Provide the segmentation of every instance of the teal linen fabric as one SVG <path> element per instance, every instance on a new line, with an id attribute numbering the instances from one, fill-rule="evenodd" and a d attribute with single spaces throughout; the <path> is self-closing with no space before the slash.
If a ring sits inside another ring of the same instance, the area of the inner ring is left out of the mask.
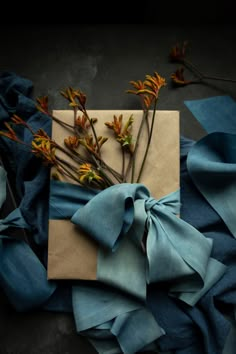
<path id="1" fill-rule="evenodd" d="M 97 271 L 97 280 L 112 286 L 138 298 L 142 301 L 145 301 L 146 297 L 146 258 L 141 248 L 136 245 L 129 237 L 122 239 L 117 250 L 113 252 L 103 247 L 100 247 L 98 252 Z"/>
<path id="2" fill-rule="evenodd" d="M 164 334 L 164 330 L 160 328 L 151 312 L 146 308 L 145 304 L 134 299 L 126 296 L 115 289 L 108 287 L 101 283 L 93 284 L 87 284 L 81 283 L 80 285 L 73 287 L 72 297 L 74 313 L 77 330 L 83 334 L 95 339 L 101 335 L 107 339 L 111 340 L 112 336 L 117 340 L 108 342 L 103 354 L 112 352 L 130 354 L 138 352 L 151 343 L 157 350 L 157 345 L 154 344 L 156 340 Z M 100 347 L 98 342 L 98 348 Z"/>
<path id="3" fill-rule="evenodd" d="M 114 287 L 101 285 L 108 293 L 103 305 L 109 305 L 109 295 L 113 291 L 122 295 L 125 300 L 123 304 L 123 309 L 117 317 L 117 324 L 114 319 L 104 319 L 101 312 L 99 322 L 103 319 L 108 321 L 94 326 L 93 318 L 86 330 L 81 330 L 78 326 L 78 332 L 84 335 L 92 341 L 100 353 L 106 354 L 137 351 L 144 345 L 142 349 L 149 348 L 155 351 L 157 347 L 163 350 L 172 350 L 177 354 L 200 354 L 204 353 L 221 354 L 230 328 L 230 323 L 222 313 L 222 305 L 229 306 L 233 310 L 236 303 L 235 281 L 236 263 L 236 244 L 228 229 L 223 223 L 219 216 L 195 186 L 192 181 L 181 185 L 182 206 L 181 215 L 185 220 L 200 231 L 209 241 L 205 242 L 212 247 L 207 267 L 214 268 L 223 262 L 227 267 L 225 273 L 217 280 L 208 278 L 210 289 L 201 288 L 198 301 L 195 299 L 196 291 L 190 295 L 196 304 L 192 307 L 180 299 L 172 289 L 171 297 L 169 282 L 158 282 L 147 284 L 147 301 L 141 301 L 138 297 L 130 296 L 126 290 L 119 291 Z M 5 230 L 1 230 L 0 247 L 0 285 L 7 295 L 9 300 L 18 311 L 25 311 L 39 307 L 43 309 L 54 311 L 72 311 L 71 304 L 71 284 L 67 287 L 63 288 L 55 282 L 48 282 L 46 278 L 46 261 L 42 262 L 30 247 L 25 242 L 4 236 Z M 1 153 L 7 152 L 12 170 L 17 175 L 17 190 L 21 201 L 19 207 L 23 220 L 29 225 L 32 237 L 40 247 L 47 253 L 48 189 L 48 172 L 23 149 L 16 148 L 14 143 L 0 140 Z M 36 112 L 33 102 L 29 97 L 32 87 L 32 83 L 13 74 L 3 74 L 0 79 L 0 122 L 7 121 L 13 112 L 21 115 L 29 121 L 36 130 L 38 126 L 43 126 L 50 135 L 50 121 L 44 116 Z M 138 225 L 142 228 L 147 216 L 145 212 L 150 215 L 149 225 L 153 225 L 154 204 L 150 209 L 146 210 L 146 204 L 142 199 L 134 202 L 134 213 L 124 220 L 128 223 L 133 214 L 133 223 L 126 236 L 122 232 L 128 230 L 127 225 L 122 226 L 114 251 L 117 252 L 126 238 L 139 248 L 142 238 L 139 232 L 134 233 L 133 225 Z M 73 288 L 73 313 L 78 322 L 81 309 L 80 303 L 81 299 L 79 288 Z M 83 198 L 78 204 L 74 197 L 75 206 L 67 205 L 67 218 L 84 204 Z M 145 333 L 144 337 L 139 337 L 139 331 L 147 323 L 146 330 L 154 328 L 156 333 Z M 188 141 L 187 148 L 183 143 L 181 150 L 181 161 L 186 153 L 194 144 Z M 232 347 L 232 337 L 229 338 L 224 354 L 233 354 Z M 127 311 L 128 305 L 130 299 L 140 306 L 132 311 Z M 30 142 L 30 136 L 23 134 L 23 139 Z M 144 344 L 154 338 L 158 338 L 149 345 Z M 181 162 L 181 175 L 185 173 Z M 183 296 L 187 296 L 188 292 L 179 292 Z M 145 315 L 149 316 L 148 321 L 143 320 Z M 223 119 L 224 124 L 229 121 L 234 121 Z M 88 296 L 87 300 L 92 301 L 92 297 Z M 3 184 L 0 189 L 4 191 Z M 132 334 L 137 333 L 137 338 Z M 114 246 L 114 240 L 110 243 Z M 121 333 L 120 328 L 125 329 Z M 214 182 L 215 173 L 212 178 Z"/>
<path id="4" fill-rule="evenodd" d="M 23 241 L 16 240 L 13 238 L 0 235 L 0 284 L 12 305 L 19 311 L 27 311 L 31 309 L 37 308 L 44 304 L 56 289 L 56 284 L 52 282 L 47 282 L 47 273 L 46 269 L 32 250 L 28 244 Z"/>
<path id="5" fill-rule="evenodd" d="M 177 197 L 178 193 L 173 193 L 159 200 L 151 198 L 149 192 L 145 186 L 140 184 L 130 184 L 126 183 L 113 186 L 99 193 L 73 215 L 71 221 L 82 228 L 104 248 L 111 251 L 106 253 L 106 257 L 100 255 L 99 259 L 97 279 L 110 282 L 114 287 L 118 278 L 117 286 L 139 296 L 145 284 L 144 271 L 146 275 L 146 283 L 161 282 L 168 282 L 170 286 L 170 291 L 177 295 L 183 292 L 189 293 L 184 298 L 190 305 L 194 305 L 198 300 L 202 291 L 206 292 L 212 284 L 222 276 L 225 270 L 225 266 L 218 262 L 215 268 L 209 265 L 212 246 L 211 240 L 207 239 L 193 227 L 176 216 L 179 212 L 180 203 Z M 147 234 L 146 249 L 146 263 L 142 252 L 142 236 L 145 229 Z M 124 237 L 134 240 L 134 247 L 130 246 L 129 242 L 123 243 L 119 252 L 119 244 Z M 140 278 L 136 282 L 132 280 L 132 287 L 129 286 L 131 277 Z M 214 275 L 207 277 L 207 270 L 211 271 L 215 269 Z M 112 251 L 115 256 L 113 261 Z M 113 269 L 115 265 L 116 275 Z"/>
<path id="6" fill-rule="evenodd" d="M 83 206 L 92 198 L 100 192 L 97 190 L 83 188 L 78 185 L 69 183 L 65 183 L 57 180 L 52 180 L 50 181 L 49 212 L 49 219 L 70 219 L 77 210 Z"/>
<path id="7" fill-rule="evenodd" d="M 232 133 L 236 133 L 235 117 L 236 115 L 236 103 L 230 96 L 224 95 L 226 96 L 217 96 L 196 100 L 192 100 L 184 101 L 185 104 L 206 131 L 208 133 L 217 132 Z"/>
<path id="8" fill-rule="evenodd" d="M 6 218 L 2 219 L 0 219 L 0 231 L 6 230 L 9 227 L 16 227 L 21 228 L 30 229 L 30 227 L 26 222 L 19 208 L 17 208 L 11 212 Z"/>
<path id="9" fill-rule="evenodd" d="M 190 175 L 195 185 L 221 217 L 222 218 L 234 237 L 236 237 L 236 219 L 235 215 L 236 187 L 236 135 L 224 133 L 211 133 L 196 143 L 191 150 L 188 156 L 187 164 Z"/>
<path id="10" fill-rule="evenodd" d="M 219 214 L 227 226 L 234 237 L 236 237 L 235 204 L 236 196 L 236 180 L 235 176 L 236 168 L 236 122 L 235 118 L 236 114 L 236 102 L 229 96 L 218 96 L 200 100 L 185 101 L 186 106 L 188 107 L 200 123 L 206 130 L 208 134 L 194 145 L 188 156 L 187 164 L 190 175 L 195 185 L 207 200 Z"/>

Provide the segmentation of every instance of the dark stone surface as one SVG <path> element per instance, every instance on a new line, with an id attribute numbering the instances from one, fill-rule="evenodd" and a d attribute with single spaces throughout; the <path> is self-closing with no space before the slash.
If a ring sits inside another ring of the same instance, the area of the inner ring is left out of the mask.
<path id="1" fill-rule="evenodd" d="M 236 78 L 236 28 L 233 24 L 221 23 L 220 11 L 216 2 L 217 14 L 214 18 L 218 24 L 209 23 L 205 24 L 184 25 L 187 21 L 182 21 L 182 25 L 165 25 L 163 20 L 161 25 L 147 24 L 125 24 L 49 25 L 13 25 L 1 28 L 0 71 L 13 71 L 32 80 L 35 86 L 34 95 L 48 95 L 50 100 L 50 107 L 56 109 L 64 109 L 68 107 L 58 92 L 67 86 L 79 87 L 88 94 L 88 109 L 139 109 L 139 101 L 134 97 L 125 93 L 130 80 L 143 79 L 145 74 L 157 71 L 168 80 L 168 86 L 161 91 L 158 110 L 179 110 L 181 121 L 181 134 L 196 140 L 205 134 L 203 130 L 182 102 L 189 99 L 197 99 L 226 94 L 236 98 L 236 84 L 217 81 L 212 82 L 207 85 L 193 85 L 176 89 L 171 86 L 169 78 L 178 65 L 168 62 L 169 49 L 178 41 L 189 40 L 191 45 L 190 56 L 193 61 L 205 74 Z M 74 322 L 72 315 L 51 313 L 40 311 L 31 312 L 26 314 L 16 313 L 9 304 L 4 294 L 0 296 L 0 354 L 74 354 L 96 353 L 91 346 L 82 338 L 76 334 Z M 228 8 L 232 5 L 228 2 Z"/>

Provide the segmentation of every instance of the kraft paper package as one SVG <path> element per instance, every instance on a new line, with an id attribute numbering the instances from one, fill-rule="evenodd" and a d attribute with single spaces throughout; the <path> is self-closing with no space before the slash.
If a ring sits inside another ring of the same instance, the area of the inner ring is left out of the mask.
<path id="1" fill-rule="evenodd" d="M 75 280 L 96 280 L 98 249 L 98 245 L 86 234 L 69 220 L 49 220 L 48 265 L 48 279 Z M 179 189 L 179 111 L 157 111 L 151 143 L 142 176 L 139 182 L 144 184 L 149 190 L 152 197 L 158 199 L 166 195 Z M 103 159 L 113 168 L 120 172 L 122 167 L 122 157 L 120 145 L 115 140 L 113 131 L 107 128 L 104 123 L 113 121 L 114 114 L 118 117 L 122 114 L 124 124 L 132 114 L 134 119 L 132 133 L 135 139 L 141 121 L 143 112 L 139 110 L 133 111 L 100 110 L 98 111 L 88 111 L 90 118 L 98 118 L 95 128 L 98 136 L 100 135 L 110 138 L 102 147 L 101 151 Z M 52 139 L 63 146 L 64 138 L 72 134 L 68 129 L 53 121 L 52 130 Z M 139 171 L 146 145 L 147 139 L 147 130 L 145 126 L 139 143 L 138 152 L 136 158 L 136 171 Z M 73 111 L 61 110 L 55 110 L 52 115 L 67 123 L 73 125 Z M 70 180 L 63 177 L 64 182 L 74 183 Z M 64 159 L 68 158 L 62 153 Z"/>

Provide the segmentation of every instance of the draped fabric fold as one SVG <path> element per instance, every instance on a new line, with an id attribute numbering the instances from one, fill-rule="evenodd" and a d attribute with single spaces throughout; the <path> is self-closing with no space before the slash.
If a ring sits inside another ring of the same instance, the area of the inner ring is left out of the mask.
<path id="1" fill-rule="evenodd" d="M 0 219 L 0 231 L 2 231 L 8 228 L 9 227 L 16 227 L 21 228 L 30 229 L 30 227 L 26 222 L 19 208 L 15 208 L 6 218 L 2 219 Z"/>
<path id="2" fill-rule="evenodd" d="M 73 287 L 72 297 L 73 301 L 73 307 L 77 331 L 85 334 L 94 339 L 99 338 L 101 334 L 107 338 L 112 338 L 112 334 L 116 338 L 116 342 L 112 341 L 105 352 L 113 348 L 117 353 L 121 352 L 126 354 L 130 354 L 138 352 L 148 345 L 153 344 L 156 350 L 158 344 L 154 345 L 155 341 L 165 333 L 163 329 L 158 325 L 154 317 L 144 304 L 134 299 L 126 296 L 114 289 L 98 283 L 99 284 L 83 284 Z"/>
<path id="3" fill-rule="evenodd" d="M 200 100 L 185 101 L 186 106 L 189 108 L 196 118 L 207 132 L 208 134 L 197 142 L 190 151 L 187 161 L 187 167 L 190 175 L 195 185 L 209 203 L 217 212 L 225 223 L 234 237 L 236 237 L 235 207 L 236 193 L 236 180 L 235 176 L 236 168 L 236 122 L 235 118 L 236 110 L 236 102 L 229 96 L 218 96 Z"/>
<path id="4" fill-rule="evenodd" d="M 224 354 L 233 354 L 235 349 L 232 336 L 227 337 L 232 323 L 222 314 L 224 305 L 233 311 L 236 305 L 235 277 L 236 263 L 236 243 L 229 231 L 229 227 L 233 230 L 232 217 L 235 221 L 235 213 L 228 220 L 226 212 L 224 219 L 228 225 L 227 229 L 219 216 L 221 211 L 211 198 L 205 199 L 193 183 L 199 179 L 203 183 L 203 177 L 208 171 L 197 164 L 197 173 L 193 173 L 190 178 L 184 163 L 185 156 L 190 149 L 188 164 L 196 152 L 194 142 L 181 138 L 181 217 L 193 226 L 187 226 L 174 215 L 179 213 L 178 208 L 174 211 L 168 200 L 157 201 L 153 200 L 144 186 L 133 186 L 132 193 L 125 191 L 126 201 L 118 198 L 123 209 L 116 210 L 116 216 L 123 217 L 120 224 L 116 223 L 116 235 L 108 234 L 106 240 L 101 242 L 98 269 L 98 281 L 94 283 L 82 282 L 72 288 L 72 284 L 62 287 L 60 283 L 47 281 L 46 262 L 42 262 L 26 242 L 5 236 L 5 229 L 12 225 L 22 227 L 22 222 L 28 225 L 33 238 L 42 251 L 47 252 L 48 194 L 49 187 L 48 170 L 39 164 L 28 152 L 12 142 L 0 139 L 1 154 L 8 156 L 10 166 L 16 176 L 18 197 L 21 201 L 18 210 L 10 214 L 7 220 L 2 220 L 0 240 L 0 286 L 6 294 L 11 304 L 19 311 L 26 311 L 37 308 L 53 311 L 72 311 L 75 319 L 77 331 L 91 341 L 100 354 L 135 353 L 145 349 L 155 351 L 159 349 L 164 351 L 173 350 L 177 354 L 200 354 L 204 353 L 221 354 L 226 343 Z M 31 82 L 12 73 L 7 73 L 0 76 L 0 125 L 15 113 L 27 120 L 35 131 L 41 126 L 50 135 L 50 120 L 35 109 L 35 105 L 30 96 L 32 89 Z M 208 163 L 212 169 L 206 183 L 219 179 L 218 184 L 224 183 L 225 169 L 227 169 L 226 188 L 234 185 L 233 175 L 235 150 L 231 149 L 234 139 L 226 135 L 203 141 L 203 146 L 199 145 L 203 164 Z M 50 218 L 70 218 L 78 211 L 78 215 L 93 200 L 96 206 L 96 197 L 102 198 L 102 193 L 91 190 L 78 189 L 78 186 L 64 184 L 54 181 L 54 192 L 50 196 Z M 125 267 L 120 260 L 124 257 L 126 246 L 132 253 L 133 266 L 142 276 L 131 285 L 135 292 L 130 295 L 124 280 Z M 4 172 L 0 167 L 0 204 L 4 203 L 6 182 Z M 166 250 L 166 255 L 172 259 L 172 263 L 167 262 L 166 270 L 161 262 L 163 255 L 157 252 L 159 247 Z M 222 194 L 219 199 L 224 205 L 224 212 L 231 208 L 232 200 Z M 105 272 L 112 259 L 117 270 L 117 282 L 113 283 L 116 273 Z M 22 130 L 18 132 L 24 141 L 30 142 L 31 136 Z M 203 245 L 203 264 L 196 258 L 201 248 L 196 241 Z M 168 235 L 175 225 L 178 233 L 175 240 Z M 203 162 L 208 143 L 212 154 Z M 165 271 L 161 279 L 158 261 Z M 187 231 L 185 237 L 181 237 L 185 225 Z M 178 195 L 173 194 L 171 200 L 178 199 Z M 171 273 L 176 281 L 169 281 Z M 221 126 L 227 122 L 223 116 Z M 145 282 L 145 291 L 140 289 Z M 230 116 L 234 109 L 230 105 Z M 234 125 L 235 119 L 228 119 Z M 153 258 L 157 257 L 155 268 Z M 147 238 L 142 237 L 147 230 Z M 158 280 L 148 284 L 153 278 Z M 95 236 L 101 238 L 99 231 Z M 194 227 L 202 231 L 197 233 Z M 60 200 L 64 201 L 58 208 Z M 180 270 L 175 269 L 176 263 Z M 227 266 L 226 271 L 222 263 Z"/>
<path id="5" fill-rule="evenodd" d="M 0 234 L 0 285 L 3 289 L 9 300 L 18 311 L 26 311 L 35 308 L 40 307 L 44 302 L 48 300 L 56 288 L 56 284 L 52 282 L 48 282 L 47 279 L 46 269 L 32 250 L 28 244 L 23 241 L 13 239 L 12 237 L 5 237 Z"/>
<path id="6" fill-rule="evenodd" d="M 232 97 L 225 95 L 221 96 L 215 96 L 207 98 L 196 100 L 188 100 L 184 102 L 185 104 L 202 126 L 208 134 L 215 132 L 236 133 L 236 125 L 235 121 L 236 111 L 236 102 Z"/>
<path id="7" fill-rule="evenodd" d="M 187 164 L 190 175 L 196 186 L 212 206 L 222 218 L 234 237 L 236 237 L 236 214 L 235 210 L 236 190 L 236 134 L 220 133 L 212 133 L 203 138 L 194 145 L 188 156 Z"/>
<path id="8" fill-rule="evenodd" d="M 97 271 L 97 279 L 123 290 L 142 299 L 146 297 L 146 284 L 156 282 L 168 282 L 173 295 L 184 292 L 189 294 L 183 297 L 188 304 L 194 305 L 205 292 L 223 275 L 226 267 L 218 262 L 213 276 L 206 273 L 212 272 L 211 259 L 212 241 L 206 238 L 198 231 L 190 225 L 177 217 L 180 208 L 179 191 L 173 193 L 158 200 L 151 197 L 147 188 L 141 184 L 119 184 L 108 188 L 95 195 L 89 191 L 88 198 L 85 198 L 84 189 L 76 188 L 72 185 L 67 184 L 63 190 L 61 183 L 51 181 L 51 191 L 52 211 L 53 218 L 63 218 L 63 209 L 68 218 L 68 211 L 73 211 L 77 205 L 78 209 L 72 216 L 71 221 L 77 224 L 101 245 L 99 252 Z M 145 231 L 147 235 L 146 242 L 143 246 L 143 237 Z M 70 198 L 73 202 L 68 206 Z"/>

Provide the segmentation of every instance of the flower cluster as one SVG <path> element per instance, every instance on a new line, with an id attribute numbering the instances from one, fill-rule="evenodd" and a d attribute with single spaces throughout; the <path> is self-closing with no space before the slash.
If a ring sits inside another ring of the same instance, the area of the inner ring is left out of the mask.
<path id="1" fill-rule="evenodd" d="M 182 86 L 187 86 L 185 85 L 204 83 L 208 80 L 215 80 L 232 82 L 236 82 L 234 79 L 226 78 L 215 76 L 208 75 L 204 73 L 191 61 L 187 57 L 187 53 L 188 41 L 184 41 L 182 44 L 178 43 L 172 47 L 169 56 L 171 62 L 178 63 L 182 65 L 177 69 L 173 74 L 172 72 L 171 78 L 173 85 L 177 87 Z M 185 79 L 184 74 L 184 69 L 187 69 L 193 74 L 195 78 L 190 80 L 189 79 Z"/>
<path id="2" fill-rule="evenodd" d="M 144 166 L 151 140 L 157 105 L 160 89 L 166 85 L 165 79 L 160 76 L 156 71 L 153 75 L 146 75 L 145 80 L 129 81 L 133 88 L 126 91 L 127 93 L 134 94 L 140 97 L 143 112 L 143 116 L 139 128 L 137 136 L 133 137 L 132 128 L 134 123 L 134 118 L 132 114 L 125 122 L 122 115 L 116 116 L 115 114 L 112 121 L 105 122 L 106 127 L 114 132 L 114 137 L 120 146 L 123 161 L 122 166 L 122 171 L 117 171 L 107 164 L 102 155 L 102 149 L 104 144 L 109 140 L 106 136 L 97 136 L 96 125 L 97 119 L 89 116 L 86 106 L 87 98 L 86 94 L 79 89 L 68 87 L 60 93 L 67 101 L 74 114 L 73 125 L 62 121 L 53 115 L 48 108 L 48 96 L 38 97 L 36 101 L 36 106 L 38 110 L 52 119 L 52 120 L 70 130 L 70 134 L 64 140 L 64 144 L 60 145 L 55 141 L 42 129 L 34 132 L 23 118 L 15 115 L 11 118 L 11 123 L 5 123 L 6 130 L 0 131 L 0 136 L 7 138 L 21 144 L 28 145 L 21 140 L 14 129 L 14 125 L 20 125 L 29 130 L 32 135 L 32 141 L 28 146 L 31 152 L 45 164 L 50 167 L 53 167 L 57 171 L 52 173 L 52 177 L 60 180 L 60 176 L 64 176 L 83 186 L 101 189 L 106 188 L 116 183 L 131 182 L 138 182 L 141 176 Z M 148 132 L 148 138 L 144 158 L 136 181 L 134 180 L 135 160 L 137 153 L 141 132 L 146 125 Z M 127 181 L 127 176 L 130 170 L 132 171 L 131 176 L 131 181 Z M 125 153 L 129 156 L 128 162 L 125 166 Z M 152 110 L 151 117 L 148 113 Z"/>

